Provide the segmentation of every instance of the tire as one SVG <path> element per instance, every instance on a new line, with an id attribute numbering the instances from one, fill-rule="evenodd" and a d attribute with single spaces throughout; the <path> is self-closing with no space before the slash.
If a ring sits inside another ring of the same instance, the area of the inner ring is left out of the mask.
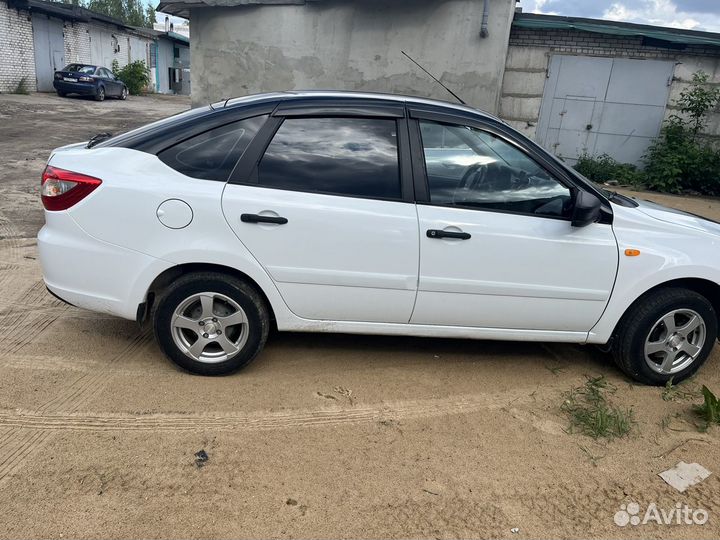
<path id="1" fill-rule="evenodd" d="M 711 303 L 703 296 L 691 290 L 680 288 L 663 288 L 646 294 L 631 306 L 618 325 L 613 344 L 613 356 L 618 367 L 629 376 L 639 382 L 650 385 L 664 385 L 670 380 L 677 383 L 693 375 L 706 361 L 717 338 L 718 326 L 717 315 Z M 701 320 L 698 325 L 696 315 Z"/>
<path id="2" fill-rule="evenodd" d="M 58 92 L 56 92 L 59 97 L 61 97 L 61 98 L 66 96 L 66 93 L 59 90 L 56 91 Z"/>
<path id="3" fill-rule="evenodd" d="M 105 97 L 105 91 L 104 87 L 100 86 L 97 91 L 96 95 L 94 97 L 95 100 L 100 102 L 104 101 Z"/>
<path id="4" fill-rule="evenodd" d="M 256 289 L 239 279 L 220 273 L 204 272 L 185 275 L 175 281 L 159 300 L 154 316 L 154 332 L 160 348 L 168 358 L 180 367 L 195 374 L 212 376 L 229 374 L 249 364 L 264 347 L 270 327 L 269 311 L 264 299 Z M 212 309 L 207 301 L 211 295 L 213 299 Z"/>
<path id="5" fill-rule="evenodd" d="M 119 99 L 122 100 L 126 100 L 128 95 L 128 91 L 127 87 L 123 87 L 123 88 L 121 91 L 121 93 Z"/>

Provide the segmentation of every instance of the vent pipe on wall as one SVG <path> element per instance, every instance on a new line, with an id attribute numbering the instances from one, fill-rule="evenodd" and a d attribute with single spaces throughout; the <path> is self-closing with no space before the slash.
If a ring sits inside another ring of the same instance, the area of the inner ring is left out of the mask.
<path id="1" fill-rule="evenodd" d="M 482 20 L 480 34 L 481 38 L 487 38 L 489 34 L 488 28 L 489 8 L 489 0 L 484 0 Z"/>

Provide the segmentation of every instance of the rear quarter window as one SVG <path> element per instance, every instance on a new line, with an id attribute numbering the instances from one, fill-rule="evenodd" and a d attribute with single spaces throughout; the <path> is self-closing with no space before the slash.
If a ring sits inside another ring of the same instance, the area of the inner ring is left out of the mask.
<path id="1" fill-rule="evenodd" d="M 158 153 L 158 158 L 171 168 L 189 177 L 223 182 L 227 181 L 233 169 L 259 130 L 267 119 L 267 114 L 246 119 L 221 126 L 192 137 Z"/>

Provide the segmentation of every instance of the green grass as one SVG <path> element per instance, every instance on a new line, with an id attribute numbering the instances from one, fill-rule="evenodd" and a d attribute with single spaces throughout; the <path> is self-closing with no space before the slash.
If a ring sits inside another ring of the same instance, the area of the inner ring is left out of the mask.
<path id="1" fill-rule="evenodd" d="M 560 409 L 568 416 L 570 423 L 570 432 L 578 432 L 596 439 L 602 438 L 611 439 L 622 437 L 629 434 L 635 424 L 632 409 L 625 409 L 612 405 L 607 397 L 615 393 L 616 388 L 602 376 L 597 377 L 588 377 L 583 386 L 573 388 L 564 394 L 564 401 Z"/>
<path id="2" fill-rule="evenodd" d="M 704 420 L 705 424 L 703 431 L 708 429 L 712 424 L 720 424 L 720 399 L 711 391 L 707 387 L 703 385 L 702 392 L 704 399 L 703 404 L 695 406 L 695 412 Z"/>
<path id="3" fill-rule="evenodd" d="M 662 399 L 665 401 L 669 401 L 690 400 L 695 398 L 700 394 L 696 389 L 687 388 L 687 383 L 684 383 L 682 387 L 673 384 L 672 378 L 666 384 L 662 392 Z"/>

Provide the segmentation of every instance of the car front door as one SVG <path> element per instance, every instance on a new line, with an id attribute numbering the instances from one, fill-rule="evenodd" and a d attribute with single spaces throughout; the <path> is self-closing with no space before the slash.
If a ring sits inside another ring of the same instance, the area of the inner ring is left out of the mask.
<path id="1" fill-rule="evenodd" d="M 610 297 L 618 265 L 617 247 L 610 223 L 596 223 L 581 228 L 571 226 L 570 215 L 575 187 L 535 151 L 525 147 L 503 126 L 465 125 L 456 118 L 415 111 L 410 126 L 418 196 L 418 213 L 421 239 L 418 295 L 411 323 L 424 324 L 560 332 L 588 332 L 599 319 Z"/>
<path id="2" fill-rule="evenodd" d="M 226 219 L 238 238 L 263 266 L 274 281 L 288 306 L 298 317 L 319 320 L 408 323 L 416 296 L 419 249 L 416 211 L 412 196 L 412 176 L 409 163 L 408 133 L 403 107 L 390 107 L 324 108 L 277 110 L 238 164 L 223 194 L 222 206 Z"/>

